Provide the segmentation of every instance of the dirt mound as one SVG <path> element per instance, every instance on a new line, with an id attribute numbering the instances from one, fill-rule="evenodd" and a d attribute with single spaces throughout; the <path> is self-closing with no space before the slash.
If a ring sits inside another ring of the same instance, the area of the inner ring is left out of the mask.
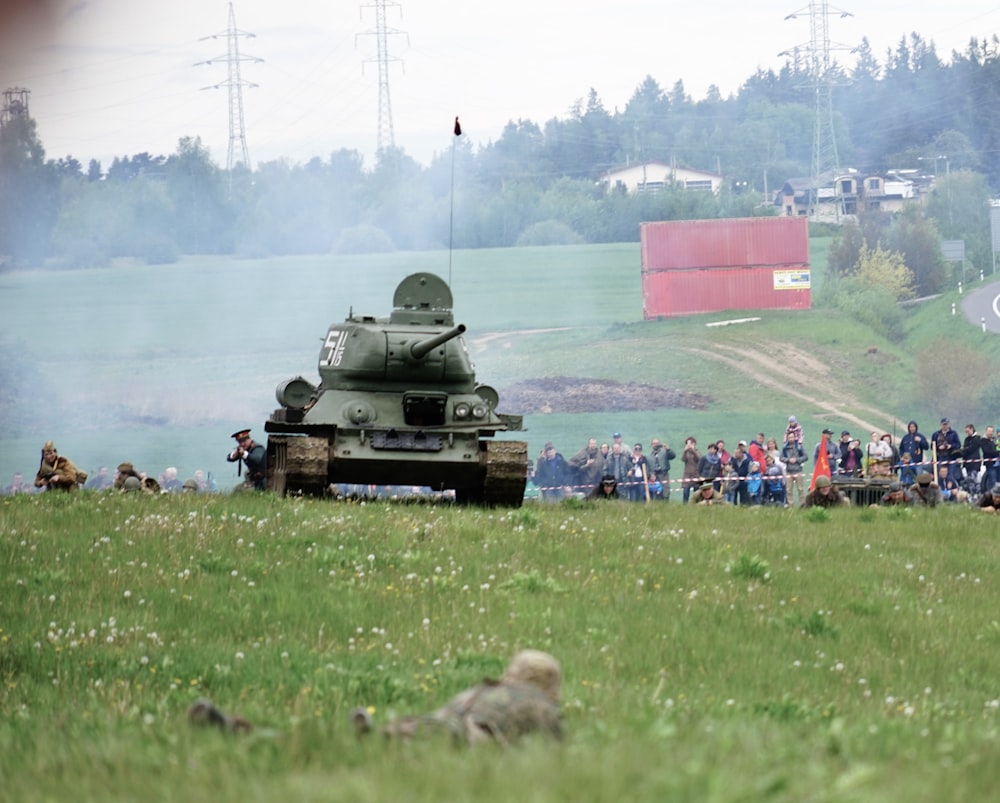
<path id="1" fill-rule="evenodd" d="M 609 412 L 654 410 L 664 408 L 706 409 L 713 399 L 708 396 L 646 384 L 621 382 L 607 379 L 564 377 L 547 377 L 520 382 L 505 388 L 501 394 L 503 409 L 523 414 Z"/>

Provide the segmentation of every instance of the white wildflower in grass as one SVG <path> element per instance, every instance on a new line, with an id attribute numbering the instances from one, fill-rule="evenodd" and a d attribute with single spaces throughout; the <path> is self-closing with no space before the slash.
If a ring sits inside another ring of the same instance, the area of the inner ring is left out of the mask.
<path id="1" fill-rule="evenodd" d="M 244 660 L 245 656 L 245 654 L 241 651 L 237 651 L 235 654 L 235 659 L 238 660 Z"/>

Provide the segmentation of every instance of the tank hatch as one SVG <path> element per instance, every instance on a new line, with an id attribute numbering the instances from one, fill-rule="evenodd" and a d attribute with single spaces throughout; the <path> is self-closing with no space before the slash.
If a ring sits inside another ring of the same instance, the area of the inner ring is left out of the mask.
<path id="1" fill-rule="evenodd" d="M 415 273 L 403 279 L 397 287 L 393 299 L 394 308 L 390 317 L 390 322 L 396 324 L 435 325 L 454 326 L 452 309 L 453 299 L 450 289 L 444 280 L 432 273 Z"/>

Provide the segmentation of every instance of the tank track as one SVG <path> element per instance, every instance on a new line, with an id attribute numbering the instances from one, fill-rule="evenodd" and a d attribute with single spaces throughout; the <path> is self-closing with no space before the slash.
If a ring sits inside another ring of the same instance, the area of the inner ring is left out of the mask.
<path id="1" fill-rule="evenodd" d="M 268 438 L 267 487 L 279 496 L 298 495 L 321 496 L 329 493 L 329 484 L 331 452 L 330 443 L 327 437 L 272 435 Z M 456 500 L 462 504 L 472 504 L 493 507 L 520 507 L 523 501 L 527 475 L 527 443 L 522 441 L 482 441 L 481 461 L 484 471 L 482 485 L 471 488 L 456 489 Z"/>
<path id="2" fill-rule="evenodd" d="M 481 503 L 487 506 L 508 507 L 518 507 L 522 506 L 527 477 L 527 443 L 522 441 L 485 441 L 485 463 L 486 473 L 483 485 Z"/>
<path id="3" fill-rule="evenodd" d="M 279 496 L 294 495 L 308 495 L 321 496 L 328 492 L 330 445 L 326 437 L 272 435 L 268 437 L 267 456 L 267 487 Z"/>

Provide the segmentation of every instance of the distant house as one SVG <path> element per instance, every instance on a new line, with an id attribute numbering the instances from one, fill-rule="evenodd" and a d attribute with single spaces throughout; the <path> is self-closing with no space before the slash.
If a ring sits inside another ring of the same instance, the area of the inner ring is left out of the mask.
<path id="1" fill-rule="evenodd" d="M 646 162 L 610 171 L 602 176 L 601 181 L 610 190 L 623 190 L 630 193 L 655 192 L 674 186 L 687 190 L 712 192 L 717 195 L 722 185 L 723 177 L 718 174 L 684 167 L 674 166 L 660 162 Z"/>
<path id="2" fill-rule="evenodd" d="M 933 177 L 924 176 L 913 170 L 890 170 L 885 173 L 862 176 L 856 170 L 847 169 L 835 174 L 828 174 L 820 179 L 815 195 L 816 207 L 813 211 L 812 179 L 800 177 L 788 179 L 776 195 L 774 204 L 779 207 L 783 216 L 808 216 L 831 222 L 852 218 L 860 212 L 877 210 L 892 213 L 899 212 L 908 204 L 921 201 L 932 186 Z"/>

